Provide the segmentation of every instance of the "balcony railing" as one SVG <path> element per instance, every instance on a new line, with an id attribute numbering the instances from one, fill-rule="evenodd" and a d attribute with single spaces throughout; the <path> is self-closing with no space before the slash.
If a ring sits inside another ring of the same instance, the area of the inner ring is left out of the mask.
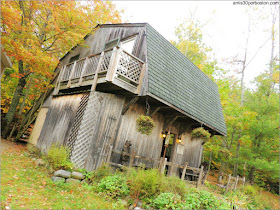
<path id="1" fill-rule="evenodd" d="M 98 78 L 103 78 L 103 82 L 109 82 L 116 83 L 113 81 L 117 80 L 125 84 L 135 88 L 135 90 L 130 89 L 130 91 L 135 92 L 138 87 L 141 79 L 142 80 L 144 68 L 144 62 L 136 57 L 127 52 L 119 47 L 115 47 L 113 50 L 105 51 L 101 53 L 84 58 L 63 66 L 61 73 L 60 73 L 58 85 L 60 89 L 63 89 L 81 86 L 89 85 L 94 78 L 97 71 L 98 71 Z M 117 83 L 115 84 L 119 85 L 122 83 Z"/>

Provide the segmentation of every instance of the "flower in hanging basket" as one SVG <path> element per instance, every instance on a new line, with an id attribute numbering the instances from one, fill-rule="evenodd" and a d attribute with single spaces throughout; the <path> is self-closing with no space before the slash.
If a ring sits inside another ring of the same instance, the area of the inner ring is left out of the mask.
<path id="1" fill-rule="evenodd" d="M 150 135 L 154 126 L 155 126 L 155 123 L 151 117 L 142 115 L 139 115 L 136 121 L 137 123 L 137 131 L 143 134 Z"/>
<path id="2" fill-rule="evenodd" d="M 209 140 L 211 136 L 211 134 L 209 133 L 210 132 L 206 130 L 202 127 L 198 127 L 200 128 L 197 128 L 193 130 L 191 136 L 192 134 L 192 139 L 198 138 L 200 139 Z"/>

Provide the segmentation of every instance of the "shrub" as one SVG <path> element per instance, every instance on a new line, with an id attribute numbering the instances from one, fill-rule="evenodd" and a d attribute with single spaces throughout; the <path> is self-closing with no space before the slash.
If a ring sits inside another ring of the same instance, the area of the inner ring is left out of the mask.
<path id="1" fill-rule="evenodd" d="M 211 134 L 206 130 L 202 127 L 200 127 L 195 129 L 191 132 L 193 133 L 191 134 L 193 139 L 196 138 L 200 138 L 205 140 L 209 140 L 211 136 Z"/>
<path id="2" fill-rule="evenodd" d="M 118 196 L 118 197 L 122 197 L 126 196 L 129 192 L 129 189 L 127 183 L 127 179 L 119 174 L 112 176 L 108 176 L 102 179 L 100 183 L 98 185 L 98 191 L 110 196 L 114 198 Z"/>
<path id="3" fill-rule="evenodd" d="M 135 199 L 138 199 L 138 197 L 142 198 L 150 198 L 158 194 L 159 192 L 159 187 L 161 183 L 161 177 L 159 174 L 157 169 L 151 169 L 145 170 L 142 168 L 138 168 L 136 169 L 132 169 L 128 171 L 127 176 L 129 184 L 131 196 Z"/>
<path id="4" fill-rule="evenodd" d="M 47 153 L 47 159 L 50 164 L 53 168 L 54 170 L 63 169 L 68 170 L 72 170 L 73 166 L 73 165 L 70 161 L 70 153 L 67 147 L 53 144 Z"/>
<path id="5" fill-rule="evenodd" d="M 155 123 L 151 117 L 142 115 L 139 115 L 136 121 L 137 125 L 137 131 L 141 133 L 146 135 L 150 135 L 154 126 L 155 126 Z"/>
<path id="6" fill-rule="evenodd" d="M 104 178 L 110 175 L 111 175 L 111 169 L 108 165 L 104 164 L 100 166 L 97 170 L 90 173 L 88 177 L 91 182 L 97 182 L 97 183 Z"/>
<path id="7" fill-rule="evenodd" d="M 161 192 L 168 192 L 172 193 L 177 194 L 183 197 L 188 191 L 188 189 L 185 182 L 180 179 L 179 178 L 174 176 L 168 177 L 164 177 L 166 176 L 162 177 L 162 182 L 160 186 L 161 186 Z"/>
<path id="8" fill-rule="evenodd" d="M 181 196 L 171 193 L 162 193 L 153 201 L 153 205 L 155 209 L 175 209 L 182 208 Z"/>

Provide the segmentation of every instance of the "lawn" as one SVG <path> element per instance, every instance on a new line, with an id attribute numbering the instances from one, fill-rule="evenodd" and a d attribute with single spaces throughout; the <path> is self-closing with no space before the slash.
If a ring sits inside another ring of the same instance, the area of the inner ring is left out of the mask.
<path id="1" fill-rule="evenodd" d="M 110 199 L 105 199 L 94 192 L 91 188 L 80 185 L 62 184 L 54 184 L 50 178 L 50 175 L 45 167 L 41 167 L 36 166 L 35 162 L 28 154 L 26 147 L 23 145 L 15 145 L 13 146 L 1 151 L 1 209 L 8 209 L 71 209 L 110 209 L 123 208 L 123 206 Z M 3 140 L 1 142 L 2 145 Z"/>

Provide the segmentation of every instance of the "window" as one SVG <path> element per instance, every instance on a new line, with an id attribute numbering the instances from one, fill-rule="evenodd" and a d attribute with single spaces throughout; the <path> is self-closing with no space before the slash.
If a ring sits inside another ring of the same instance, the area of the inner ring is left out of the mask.
<path id="1" fill-rule="evenodd" d="M 72 57 L 71 56 L 69 63 L 71 63 L 79 59 L 80 54 L 77 55 Z"/>
<path id="2" fill-rule="evenodd" d="M 123 41 L 122 40 L 120 46 L 127 52 L 131 54 L 133 50 L 134 45 L 136 38 L 136 36 L 132 37 Z"/>
<path id="3" fill-rule="evenodd" d="M 119 38 L 112 40 L 106 43 L 104 47 L 104 51 L 107 50 L 113 49 L 113 48 L 119 44 Z"/>

